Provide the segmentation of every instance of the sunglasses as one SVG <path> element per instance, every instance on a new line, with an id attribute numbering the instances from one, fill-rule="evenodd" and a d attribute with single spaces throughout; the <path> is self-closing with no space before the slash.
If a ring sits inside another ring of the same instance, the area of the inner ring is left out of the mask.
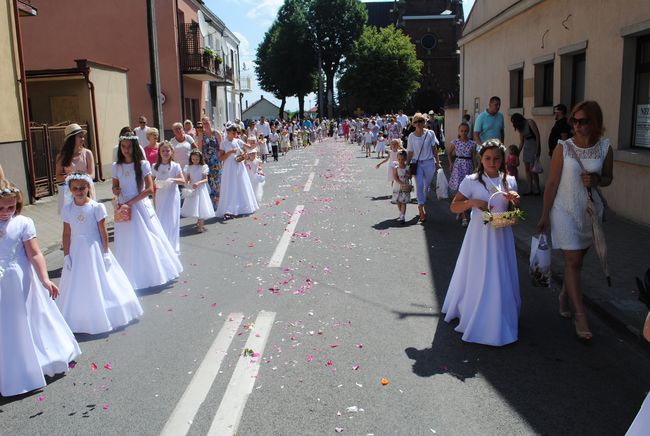
<path id="1" fill-rule="evenodd" d="M 573 117 L 569 120 L 571 124 L 577 124 L 580 126 L 586 126 L 590 124 L 590 119 L 586 118 L 575 118 Z"/>

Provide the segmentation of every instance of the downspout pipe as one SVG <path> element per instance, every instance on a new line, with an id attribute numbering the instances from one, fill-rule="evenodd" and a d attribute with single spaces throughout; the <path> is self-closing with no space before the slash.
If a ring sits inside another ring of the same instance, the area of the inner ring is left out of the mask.
<path id="1" fill-rule="evenodd" d="M 30 129 L 31 121 L 29 115 L 28 104 L 27 83 L 24 63 L 21 33 L 17 0 L 14 0 L 13 3 L 15 27 L 16 31 L 16 41 L 18 48 L 19 71 L 20 75 L 19 81 L 21 84 L 22 109 L 23 121 L 25 132 L 27 151 L 29 188 L 29 198 L 31 204 L 35 198 L 35 187 L 36 185 L 32 143 L 31 133 Z"/>
<path id="2" fill-rule="evenodd" d="M 104 182 L 102 166 L 101 149 L 100 147 L 98 130 L 99 122 L 97 115 L 94 83 L 90 79 L 90 69 L 84 60 L 77 60 L 78 66 L 82 71 L 89 88 L 91 97 L 91 105 L 93 121 L 93 128 L 95 145 L 97 152 L 97 162 L 96 164 L 98 172 L 98 180 Z"/>

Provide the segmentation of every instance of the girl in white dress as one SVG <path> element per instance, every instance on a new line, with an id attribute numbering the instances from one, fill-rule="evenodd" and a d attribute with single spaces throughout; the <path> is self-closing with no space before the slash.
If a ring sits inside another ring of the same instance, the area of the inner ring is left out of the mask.
<path id="1" fill-rule="evenodd" d="M 496 192 L 504 193 L 493 197 L 490 204 L 492 212 L 502 212 L 508 209 L 510 200 L 518 205 L 519 197 L 515 178 L 506 175 L 505 162 L 505 146 L 497 139 L 491 139 L 482 144 L 479 151 L 480 159 L 477 173 L 465 177 L 451 205 L 451 211 L 457 214 L 471 209 L 471 219 L 462 245 L 442 309 L 447 323 L 459 317 L 459 323 L 455 330 L 461 332 L 464 341 L 496 346 L 502 346 L 518 340 L 518 319 L 520 307 L 520 295 L 514 239 L 511 227 L 499 228 L 483 223 L 482 210 L 487 210 L 489 198 Z"/>
<path id="2" fill-rule="evenodd" d="M 98 334 L 110 331 L 118 327 L 125 325 L 143 313 L 136 294 L 126 275 L 109 250 L 105 221 L 107 214 L 104 205 L 93 200 L 88 197 L 92 180 L 87 174 L 74 173 L 65 179 L 73 196 L 73 202 L 65 206 L 62 212 L 62 218 L 64 222 L 63 235 L 64 266 L 60 283 L 61 295 L 57 302 L 63 316 L 73 332 L 78 333 Z"/>
<path id="3" fill-rule="evenodd" d="M 235 138 L 236 126 L 228 124 L 226 131 L 226 137 L 223 142 L 219 151 L 223 165 L 221 183 L 221 194 L 220 199 L 216 213 L 217 217 L 227 219 L 238 215 L 251 214 L 259 209 L 257 201 L 244 164 L 243 162 L 237 162 L 236 157 L 245 152 L 243 151 L 244 143 L 239 139 Z"/>
<path id="4" fill-rule="evenodd" d="M 190 164 L 184 168 L 184 174 L 186 178 L 186 185 L 191 185 L 191 190 L 184 191 L 191 193 L 185 199 L 181 211 L 181 216 L 187 217 L 197 218 L 197 231 L 202 234 L 205 230 L 204 225 L 204 220 L 215 216 L 215 212 L 210 197 L 207 183 L 208 181 L 209 167 L 204 163 L 202 151 L 194 150 L 190 154 Z"/>
<path id="5" fill-rule="evenodd" d="M 265 176 L 262 170 L 262 162 L 257 157 L 257 150 L 253 149 L 247 153 L 246 164 L 247 172 L 257 200 L 258 204 L 262 201 L 265 180 Z"/>
<path id="6" fill-rule="evenodd" d="M 51 376 L 68 371 L 70 362 L 82 354 L 73 335 L 52 299 L 60 295 L 57 287 L 48 277 L 46 262 L 37 242 L 35 228 L 32 219 L 20 215 L 23 203 L 21 192 L 9 181 L 0 179 L 0 331 L 2 335 L 0 342 L 0 395 L 6 397 L 25 393 L 46 386 L 44 375 Z"/>
<path id="7" fill-rule="evenodd" d="M 113 194 L 118 197 L 118 207 L 126 207 L 130 212 L 130 220 L 115 222 L 115 256 L 135 289 L 140 289 L 164 284 L 178 277 L 183 269 L 176 253 L 165 234 L 148 197 L 153 193 L 153 183 L 150 164 L 145 160 L 141 150 L 137 145 L 137 137 L 133 136 L 120 137 L 120 145 L 117 162 L 113 163 Z"/>
<path id="8" fill-rule="evenodd" d="M 375 150 L 377 154 L 377 158 L 379 159 L 379 158 L 383 159 L 384 158 L 385 150 L 385 141 L 384 137 L 382 133 L 378 134 L 377 144 Z"/>
<path id="9" fill-rule="evenodd" d="M 407 205 L 410 201 L 412 188 L 411 179 L 412 177 L 406 164 L 407 156 L 407 151 L 403 149 L 397 153 L 397 164 L 393 167 L 392 172 L 394 183 L 392 198 L 391 203 L 396 204 L 399 211 L 400 215 L 397 221 L 403 223 L 405 222 L 405 214 Z"/>
<path id="10" fill-rule="evenodd" d="M 156 184 L 155 203 L 156 214 L 171 245 L 175 249 L 176 253 L 180 253 L 180 194 L 177 186 L 186 182 L 181 168 L 179 164 L 173 160 L 173 147 L 168 141 L 164 141 L 159 147 L 157 160 L 153 167 L 152 172 Z"/>
<path id="11" fill-rule="evenodd" d="M 257 146 L 263 162 L 266 162 L 267 157 L 269 153 L 269 149 L 267 141 L 264 136 L 260 134 L 257 139 Z M 251 150 L 253 149 L 249 150 L 247 151 L 253 151 Z"/>
<path id="12" fill-rule="evenodd" d="M 393 184 L 393 175 L 392 171 L 396 164 L 398 151 L 401 149 L 401 144 L 402 144 L 400 139 L 393 139 L 390 143 L 390 149 L 386 158 L 375 166 L 377 169 L 382 165 L 387 162 L 388 164 L 388 180 L 391 181 L 391 187 Z"/>

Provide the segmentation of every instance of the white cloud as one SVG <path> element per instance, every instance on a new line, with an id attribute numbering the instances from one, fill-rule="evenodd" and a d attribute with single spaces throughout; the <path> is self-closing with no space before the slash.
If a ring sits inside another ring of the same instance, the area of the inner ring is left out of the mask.
<path id="1" fill-rule="evenodd" d="M 261 1 L 257 1 L 253 2 L 249 1 L 246 2 L 252 5 L 255 4 L 246 14 L 247 18 L 255 20 L 259 20 L 260 23 L 267 23 L 270 25 L 276 17 L 277 12 L 283 3 L 283 0 L 262 0 Z"/>

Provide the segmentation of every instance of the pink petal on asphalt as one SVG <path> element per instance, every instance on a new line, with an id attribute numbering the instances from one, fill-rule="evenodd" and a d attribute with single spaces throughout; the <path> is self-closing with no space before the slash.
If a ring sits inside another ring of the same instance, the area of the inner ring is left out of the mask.
<path id="1" fill-rule="evenodd" d="M 91 370 L 95 371 L 97 368 L 97 366 L 95 362 L 92 362 L 90 365 Z"/>
<path id="2" fill-rule="evenodd" d="M 37 401 L 41 402 L 45 400 L 45 396 L 42 396 L 42 395 L 38 397 L 37 400 Z"/>
<path id="3" fill-rule="evenodd" d="M 110 409 L 110 405 L 108 404 L 104 404 L 103 406 L 103 410 L 107 411 L 108 410 Z"/>
<path id="4" fill-rule="evenodd" d="M 355 345 L 357 346 L 356 347 L 360 349 L 363 348 L 364 345 L 360 343 Z"/>
<path id="5" fill-rule="evenodd" d="M 113 369 L 111 363 L 106 363 L 104 366 L 104 368 L 108 370 L 112 370 Z"/>
<path id="6" fill-rule="evenodd" d="M 210 305 L 212 308 L 216 308 L 217 307 L 217 303 L 213 303 Z"/>
<path id="7" fill-rule="evenodd" d="M 358 370 L 360 367 L 360 365 L 356 365 L 351 368 L 354 370 Z"/>
<path id="8" fill-rule="evenodd" d="M 333 364 L 332 360 L 329 360 L 326 362 L 326 366 L 333 366 Z"/>
<path id="9" fill-rule="evenodd" d="M 309 355 L 308 357 L 307 355 L 307 362 L 310 363 L 313 361 L 314 357 L 313 355 Z"/>
<path id="10" fill-rule="evenodd" d="M 344 429 L 340 427 L 336 427 L 335 430 L 336 433 L 341 433 L 345 430 Z"/>

